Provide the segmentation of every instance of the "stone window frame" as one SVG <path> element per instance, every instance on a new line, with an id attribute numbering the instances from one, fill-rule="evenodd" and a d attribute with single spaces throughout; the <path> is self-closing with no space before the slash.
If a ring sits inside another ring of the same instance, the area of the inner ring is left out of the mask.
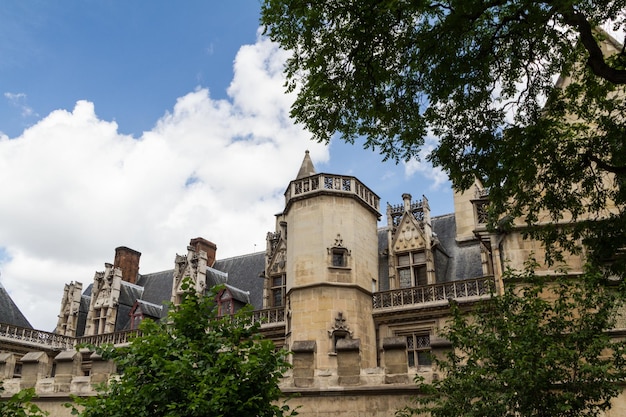
<path id="1" fill-rule="evenodd" d="M 431 369 L 433 364 L 432 360 L 429 356 L 426 363 L 420 364 L 418 353 L 426 352 L 430 355 L 432 355 L 432 338 L 436 331 L 437 327 L 435 321 L 428 321 L 426 322 L 416 323 L 390 327 L 390 331 L 394 336 L 405 338 L 406 344 L 407 364 L 409 368 L 416 369 Z M 417 346 L 417 337 L 427 337 L 428 341 L 428 346 Z M 413 336 L 414 345 L 410 346 L 408 338 Z M 410 354 L 413 354 L 413 360 L 411 360 Z"/>
<path id="2" fill-rule="evenodd" d="M 407 342 L 407 363 L 409 367 L 416 368 L 430 368 L 433 362 L 431 357 L 432 353 L 430 332 L 417 331 L 410 333 L 402 334 L 401 336 L 405 337 Z"/>
<path id="3" fill-rule="evenodd" d="M 283 273 L 274 275 L 270 275 L 269 280 L 269 308 L 284 307 L 286 303 L 286 274 L 284 271 Z M 280 292 L 280 303 L 276 304 L 276 294 Z M 275 285 L 276 279 L 280 279 L 281 281 L 280 285 Z"/>
<path id="4" fill-rule="evenodd" d="M 398 288 L 408 288 L 428 285 L 428 277 L 426 251 L 424 250 L 409 251 L 396 253 L 396 268 L 398 283 Z M 410 281 L 409 285 L 403 285 L 402 275 L 407 273 Z M 401 258 L 405 257 L 409 260 L 405 262 L 401 262 Z M 419 259 L 415 258 L 419 255 Z"/>
<path id="5" fill-rule="evenodd" d="M 109 305 L 102 305 L 102 306 L 94 308 L 94 314 L 93 323 L 94 329 L 93 334 L 98 335 L 107 333 L 106 330 L 106 322 L 108 317 L 109 311 Z"/>
<path id="6" fill-rule="evenodd" d="M 329 268 L 341 269 L 350 270 L 350 261 L 351 252 L 348 248 L 343 245 L 343 240 L 340 234 L 337 234 L 334 245 L 327 248 L 328 258 L 328 262 Z"/>

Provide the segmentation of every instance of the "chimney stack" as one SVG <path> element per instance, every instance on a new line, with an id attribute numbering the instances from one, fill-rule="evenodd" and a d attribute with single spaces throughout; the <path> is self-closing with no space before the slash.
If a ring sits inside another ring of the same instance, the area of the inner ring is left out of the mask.
<path id="1" fill-rule="evenodd" d="M 115 249 L 115 254 L 114 267 L 122 269 L 122 280 L 132 284 L 136 283 L 139 270 L 139 262 L 141 253 L 127 247 L 122 246 Z"/>
<path id="2" fill-rule="evenodd" d="M 207 265 L 213 268 L 216 258 L 216 254 L 217 246 L 213 243 L 201 237 L 197 237 L 190 240 L 190 244 L 189 245 L 195 249 L 196 253 L 199 253 L 199 251 L 203 251 L 207 253 Z"/>

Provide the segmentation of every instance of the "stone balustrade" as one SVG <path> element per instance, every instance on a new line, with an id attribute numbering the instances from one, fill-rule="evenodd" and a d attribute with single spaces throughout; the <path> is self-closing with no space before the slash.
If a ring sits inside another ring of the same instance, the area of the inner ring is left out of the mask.
<path id="1" fill-rule="evenodd" d="M 0 340 L 16 341 L 24 345 L 41 348 L 48 350 L 63 350 L 72 348 L 75 344 L 75 338 L 56 334 L 39 330 L 25 328 L 8 324 L 0 323 Z"/>
<path id="2" fill-rule="evenodd" d="M 8 324 L 0 323 L 0 341 L 18 342 L 23 345 L 41 349 L 45 351 L 61 351 L 75 348 L 76 346 L 85 344 L 96 345 L 108 344 L 121 345 L 127 343 L 131 337 L 139 333 L 137 330 L 126 331 L 89 336 L 79 337 L 78 338 L 32 329 L 25 328 Z"/>
<path id="3" fill-rule="evenodd" d="M 277 308 L 272 308 L 253 311 L 252 316 L 252 322 L 261 322 L 261 328 L 268 327 L 275 325 L 283 325 L 285 320 L 285 311 L 284 307 L 275 307 Z"/>
<path id="4" fill-rule="evenodd" d="M 486 297 L 490 296 L 495 287 L 495 282 L 493 276 L 487 276 L 478 278 L 441 283 L 424 286 L 397 289 L 374 293 L 373 296 L 373 309 L 378 309 L 393 308 L 411 306 L 440 301 L 446 302 L 450 299 L 460 299 L 474 297 Z"/>
<path id="5" fill-rule="evenodd" d="M 376 194 L 354 177 L 328 174 L 323 173 L 292 181 L 285 193 L 286 204 L 288 205 L 290 200 L 311 194 L 320 192 L 331 193 L 346 193 L 355 195 L 357 198 L 378 213 L 380 203 L 380 199 Z"/>

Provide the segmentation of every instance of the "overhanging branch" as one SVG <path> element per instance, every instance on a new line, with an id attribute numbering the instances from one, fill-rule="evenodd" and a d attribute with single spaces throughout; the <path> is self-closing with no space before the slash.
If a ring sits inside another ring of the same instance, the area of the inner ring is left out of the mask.
<path id="1" fill-rule="evenodd" d="M 587 64 L 594 74 L 614 84 L 626 84 L 626 71 L 622 70 L 618 70 L 612 67 L 605 62 L 603 53 L 593 34 L 593 28 L 590 23 L 583 14 L 577 12 L 571 7 L 565 10 L 561 10 L 565 23 L 570 25 L 576 27 L 580 35 L 580 39 L 583 45 L 589 54 Z"/>

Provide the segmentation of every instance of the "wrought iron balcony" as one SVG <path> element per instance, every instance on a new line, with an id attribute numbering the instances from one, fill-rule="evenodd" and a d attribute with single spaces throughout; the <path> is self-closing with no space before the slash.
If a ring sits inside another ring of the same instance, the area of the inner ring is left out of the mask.
<path id="1" fill-rule="evenodd" d="M 446 301 L 450 299 L 460 299 L 474 297 L 482 297 L 489 296 L 493 291 L 495 283 L 492 276 L 472 279 L 440 283 L 424 286 L 398 289 L 380 292 L 373 294 L 373 309 L 379 309 L 412 306 L 440 301 Z"/>

